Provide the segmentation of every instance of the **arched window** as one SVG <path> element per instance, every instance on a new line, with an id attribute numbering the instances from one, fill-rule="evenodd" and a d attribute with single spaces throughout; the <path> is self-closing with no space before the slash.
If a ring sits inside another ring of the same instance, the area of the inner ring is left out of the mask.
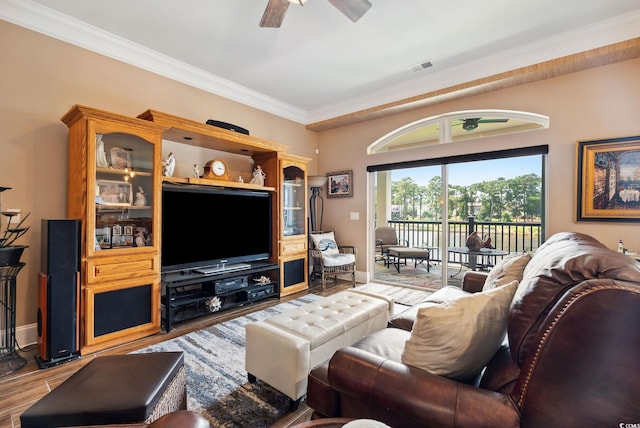
<path id="1" fill-rule="evenodd" d="M 380 138 L 368 147 L 368 154 L 380 153 L 422 147 L 433 144 L 438 144 L 493 136 L 548 128 L 549 124 L 549 117 L 533 113 L 507 110 L 485 109 L 453 112 L 418 120 L 395 130 Z"/>
<path id="2" fill-rule="evenodd" d="M 426 156 L 368 166 L 371 201 L 368 209 L 374 220 L 368 236 L 374 237 L 376 227 L 392 227 L 407 246 L 429 251 L 429 260 L 425 265 L 428 275 L 439 275 L 435 282 L 456 285 L 454 281 L 463 268 L 476 268 L 476 255 L 458 254 L 471 230 L 491 236 L 497 254 L 504 255 L 513 252 L 532 251 L 544 240 L 546 219 L 546 159 L 548 145 L 539 145 L 461 154 L 442 155 L 442 151 L 430 158 L 428 151 L 415 151 Z M 452 112 L 419 120 L 399 128 L 383 136 L 368 147 L 368 155 L 381 154 L 376 159 L 385 159 L 384 154 L 400 150 L 424 148 L 429 146 L 549 128 L 549 117 L 537 114 L 517 111 L 484 109 Z M 395 271 L 389 269 L 389 256 L 383 266 L 370 256 L 370 271 L 376 281 L 409 283 L 413 280 L 424 281 L 422 277 L 412 278 L 401 274 L 400 257 L 396 257 L 397 265 Z M 484 268 L 495 264 L 499 255 L 486 259 Z M 454 264 L 454 275 L 447 275 L 449 263 Z M 429 261 L 437 273 L 428 270 Z"/>

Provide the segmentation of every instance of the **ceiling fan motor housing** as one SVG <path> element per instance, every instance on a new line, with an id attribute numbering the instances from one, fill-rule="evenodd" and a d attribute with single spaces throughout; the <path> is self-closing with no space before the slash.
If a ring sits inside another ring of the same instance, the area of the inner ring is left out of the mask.
<path id="1" fill-rule="evenodd" d="M 464 119 L 462 126 L 464 130 L 469 131 L 476 129 L 478 126 L 478 118 L 472 118 L 468 119 Z"/>

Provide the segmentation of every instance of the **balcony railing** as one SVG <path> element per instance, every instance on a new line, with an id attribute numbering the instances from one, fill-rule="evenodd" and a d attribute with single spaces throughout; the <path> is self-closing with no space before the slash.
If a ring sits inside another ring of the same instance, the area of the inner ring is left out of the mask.
<path id="1" fill-rule="evenodd" d="M 468 221 L 450 221 L 448 225 L 448 246 L 465 246 L 467 237 L 475 230 L 482 237 L 491 236 L 493 246 L 498 249 L 513 253 L 531 252 L 537 249 L 542 243 L 543 239 L 542 226 L 541 222 L 486 222 L 476 221 L 474 217 L 469 217 Z M 399 240 L 408 242 L 411 247 L 431 247 L 431 260 L 441 261 L 440 253 L 442 225 L 439 221 L 419 221 L 391 220 L 386 223 L 396 230 Z M 459 263 L 454 254 L 450 254 L 448 262 Z"/>

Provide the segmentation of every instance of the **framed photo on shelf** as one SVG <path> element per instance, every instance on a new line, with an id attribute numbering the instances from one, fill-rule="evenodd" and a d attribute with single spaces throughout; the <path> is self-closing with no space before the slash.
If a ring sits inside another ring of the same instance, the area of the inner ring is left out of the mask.
<path id="1" fill-rule="evenodd" d="M 123 181 L 105 180 L 96 180 L 96 190 L 100 198 L 97 198 L 98 204 L 108 206 L 131 206 L 132 196 L 132 187 L 131 183 Z"/>
<path id="2" fill-rule="evenodd" d="M 588 221 L 635 222 L 640 221 L 640 136 L 577 142 L 577 221 Z"/>
<path id="3" fill-rule="evenodd" d="M 327 193 L 327 198 L 345 198 L 353 196 L 353 174 L 351 170 L 347 171 L 342 171 L 327 174 L 328 178 Z"/>
<path id="4" fill-rule="evenodd" d="M 96 250 L 102 249 L 106 249 L 111 248 L 111 234 L 110 227 L 105 227 L 101 228 L 96 228 L 95 235 L 96 233 L 96 240 L 95 242 Z"/>
<path id="5" fill-rule="evenodd" d="M 133 151 L 132 149 L 117 147 L 113 147 L 110 151 L 111 163 L 111 167 L 115 169 L 131 169 L 133 166 Z"/>

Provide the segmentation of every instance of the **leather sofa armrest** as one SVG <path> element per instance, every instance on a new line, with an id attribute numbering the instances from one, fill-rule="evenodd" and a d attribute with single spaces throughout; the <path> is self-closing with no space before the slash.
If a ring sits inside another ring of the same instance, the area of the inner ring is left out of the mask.
<path id="1" fill-rule="evenodd" d="M 488 274 L 483 272 L 471 271 L 466 271 L 463 276 L 462 281 L 462 290 L 469 292 L 481 292 Z"/>
<path id="2" fill-rule="evenodd" d="M 445 427 L 463 426 L 486 427 L 519 427 L 519 414 L 508 395 L 482 389 L 430 373 L 353 347 L 346 347 L 337 351 L 330 361 L 328 377 L 332 386 L 340 393 L 382 409 L 391 409 L 394 414 L 391 418 L 407 418 L 419 422 L 422 426 Z M 360 416 L 347 414 L 341 416 L 354 417 Z"/>

